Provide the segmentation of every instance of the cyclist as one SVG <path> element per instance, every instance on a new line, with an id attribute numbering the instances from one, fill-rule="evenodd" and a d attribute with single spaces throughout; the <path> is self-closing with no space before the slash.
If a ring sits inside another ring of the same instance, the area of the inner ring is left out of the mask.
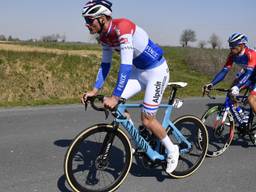
<path id="1" fill-rule="evenodd" d="M 82 15 L 91 34 L 99 34 L 98 40 L 102 46 L 102 60 L 94 86 L 92 90 L 84 94 L 81 100 L 83 104 L 88 96 L 94 96 L 102 87 L 110 69 L 111 65 L 113 51 L 119 52 L 121 63 L 119 69 L 118 77 L 116 85 L 111 96 L 104 99 L 104 105 L 109 108 L 112 108 L 116 106 L 120 97 L 127 99 L 133 96 L 144 89 L 145 92 L 143 107 L 141 117 L 143 125 L 152 131 L 161 141 L 167 151 L 167 165 L 166 172 L 171 173 L 177 166 L 179 155 L 179 150 L 178 146 L 173 144 L 162 125 L 158 122 L 155 116 L 162 98 L 165 89 L 168 83 L 169 77 L 169 70 L 165 59 L 163 56 L 163 51 L 160 47 L 150 40 L 146 32 L 140 27 L 131 21 L 125 18 L 115 19 L 111 18 L 112 12 L 112 3 L 106 0 L 91 0 L 84 6 Z"/>
<path id="2" fill-rule="evenodd" d="M 250 86 L 252 86 L 248 100 L 249 103 L 254 112 L 256 112 L 256 83 L 255 79 L 256 71 L 255 73 L 256 61 L 256 51 L 247 47 L 248 39 L 246 35 L 242 33 L 234 33 L 229 37 L 228 41 L 230 49 L 230 53 L 227 59 L 226 63 L 220 72 L 216 75 L 212 81 L 204 86 L 203 89 L 204 92 L 209 92 L 210 89 L 215 85 L 224 79 L 226 75 L 234 63 L 240 65 L 243 69 L 237 74 L 236 79 L 235 79 L 231 88 L 231 93 L 234 97 L 235 96 L 239 95 L 239 92 L 243 86 L 250 84 Z"/>

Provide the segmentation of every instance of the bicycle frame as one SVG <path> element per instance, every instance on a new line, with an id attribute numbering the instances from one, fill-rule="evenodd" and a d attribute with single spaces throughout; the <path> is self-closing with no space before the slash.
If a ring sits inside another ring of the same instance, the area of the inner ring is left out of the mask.
<path id="1" fill-rule="evenodd" d="M 119 123 L 125 128 L 135 142 L 138 148 L 147 154 L 147 155 L 152 161 L 161 160 L 161 161 L 166 159 L 166 155 L 163 155 L 159 153 L 160 149 L 160 142 L 161 141 L 157 140 L 157 145 L 156 150 L 152 149 L 152 148 L 149 144 L 140 134 L 138 129 L 134 126 L 133 122 L 124 115 L 125 109 L 134 108 L 140 108 L 144 106 L 141 104 L 120 104 L 117 109 L 115 117 L 114 122 Z M 173 108 L 173 104 L 162 104 L 158 107 L 161 108 L 166 108 L 165 114 L 162 123 L 163 128 L 166 129 L 170 127 L 173 131 L 173 133 L 178 142 L 183 142 L 187 144 L 188 148 L 182 149 L 181 149 L 180 153 L 183 153 L 189 151 L 192 146 L 191 144 L 181 133 L 175 126 L 170 119 L 171 113 Z"/>
<path id="2" fill-rule="evenodd" d="M 222 125 L 225 121 L 228 115 L 229 111 L 230 111 L 235 118 L 236 121 L 239 125 L 240 127 L 243 123 L 243 120 L 238 113 L 234 108 L 233 105 L 234 103 L 231 98 L 227 95 L 225 100 L 224 105 L 225 111 L 222 118 L 222 123 L 221 121 Z M 236 96 L 236 100 L 237 99 L 243 100 L 247 98 L 247 96 Z"/>

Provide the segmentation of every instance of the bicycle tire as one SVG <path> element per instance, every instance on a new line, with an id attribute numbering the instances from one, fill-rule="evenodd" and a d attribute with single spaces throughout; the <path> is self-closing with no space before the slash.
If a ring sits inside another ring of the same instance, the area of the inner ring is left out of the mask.
<path id="1" fill-rule="evenodd" d="M 235 124 L 234 119 L 231 113 L 229 112 L 225 121 L 223 125 L 221 122 L 222 118 L 222 114 L 224 113 L 223 106 L 213 106 L 212 108 L 208 109 L 204 115 L 203 115 L 201 120 L 205 125 L 207 129 L 209 138 L 209 145 L 207 153 L 208 158 L 209 157 L 215 157 L 219 156 L 225 152 L 230 145 L 234 137 L 235 129 Z"/>
<path id="2" fill-rule="evenodd" d="M 116 190 L 123 182 L 127 176 L 131 167 L 132 162 L 132 158 L 131 145 L 130 141 L 124 132 L 120 129 L 114 129 L 113 125 L 107 124 L 98 124 L 84 130 L 77 135 L 69 147 L 66 153 L 64 163 L 64 171 L 66 178 L 67 182 L 74 192 L 104 192 L 106 191 L 111 192 Z M 114 133 L 114 139 L 112 145 L 110 149 L 109 157 L 107 161 L 102 161 L 101 156 L 99 154 L 104 139 L 108 133 Z M 114 181 L 108 184 L 105 184 L 113 177 Z M 102 175 L 102 180 L 99 179 Z M 93 140 L 95 138 L 96 142 Z"/>
<path id="3" fill-rule="evenodd" d="M 254 127 L 249 130 L 249 136 L 250 140 L 254 146 L 255 144 L 256 146 L 256 124 L 255 124 L 252 126 Z"/>
<path id="4" fill-rule="evenodd" d="M 179 160 L 178 164 L 175 170 L 170 174 L 169 175 L 174 178 L 178 179 L 187 177 L 194 173 L 201 165 L 206 156 L 208 145 L 208 136 L 206 128 L 199 118 L 190 115 L 186 115 L 178 118 L 173 122 L 175 126 L 182 134 L 192 145 L 192 147 L 189 151 L 181 153 L 181 151 L 188 145 L 183 142 L 178 140 L 172 133 L 171 128 L 168 129 L 167 132 L 168 135 L 174 143 L 175 144 L 179 145 L 180 153 Z"/>
<path id="5" fill-rule="evenodd" d="M 248 132 L 249 138 L 253 145 L 256 145 L 256 124 L 255 120 L 256 121 L 254 113 L 251 111 L 252 115 L 252 116 L 249 120 L 248 124 L 249 128 Z"/>

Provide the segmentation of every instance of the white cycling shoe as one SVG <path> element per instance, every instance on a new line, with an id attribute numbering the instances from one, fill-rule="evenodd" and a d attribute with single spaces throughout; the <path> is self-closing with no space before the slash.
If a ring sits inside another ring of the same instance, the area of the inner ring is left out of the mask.
<path id="1" fill-rule="evenodd" d="M 166 172 L 169 174 L 173 172 L 176 168 L 178 164 L 179 154 L 179 149 L 178 145 L 175 145 L 174 147 L 174 151 L 170 154 L 168 155 L 167 159 L 167 163 Z"/>

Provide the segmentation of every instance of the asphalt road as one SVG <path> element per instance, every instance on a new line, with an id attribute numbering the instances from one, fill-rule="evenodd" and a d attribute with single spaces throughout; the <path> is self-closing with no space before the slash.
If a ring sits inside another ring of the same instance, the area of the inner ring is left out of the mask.
<path id="1" fill-rule="evenodd" d="M 66 150 L 72 139 L 77 134 L 87 126 L 100 122 L 105 122 L 103 114 L 90 109 L 85 113 L 82 105 L 69 105 L 67 106 L 56 106 L 28 108 L 0 109 L 0 192 L 54 192 L 58 191 L 65 192 L 70 192 L 63 173 L 63 161 Z M 206 158 L 204 162 L 198 171 L 190 177 L 180 180 L 168 178 L 164 173 L 158 170 L 144 168 L 135 161 L 127 178 L 118 190 L 121 192 L 154 192 L 158 191 L 167 192 L 230 192 L 238 191 L 243 192 L 256 192 L 256 148 L 242 141 L 235 141 L 232 145 L 222 156 L 212 159 Z M 183 114 L 193 114 L 200 117 L 207 108 L 209 100 L 205 98 L 193 98 L 186 99 L 182 108 L 173 112 L 173 119 Z M 133 117 L 139 116 L 133 110 Z M 221 97 L 214 102 L 222 102 Z"/>

